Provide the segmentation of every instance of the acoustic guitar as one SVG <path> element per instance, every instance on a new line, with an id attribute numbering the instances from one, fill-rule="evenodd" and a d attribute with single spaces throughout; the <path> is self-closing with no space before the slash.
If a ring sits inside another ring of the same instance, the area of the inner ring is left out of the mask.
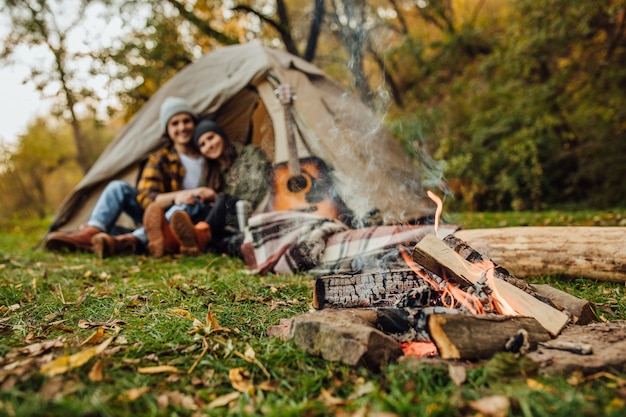
<path id="1" fill-rule="evenodd" d="M 294 131 L 295 127 L 292 111 L 292 106 L 294 97 L 288 84 L 280 84 L 275 91 L 284 108 L 287 131 L 288 161 L 274 165 L 273 173 L 273 190 L 269 204 L 271 210 L 299 210 L 316 214 L 326 217 L 338 219 L 344 211 L 342 203 L 334 190 L 331 177 L 327 166 L 322 159 L 315 157 L 299 158 L 298 155 Z"/>

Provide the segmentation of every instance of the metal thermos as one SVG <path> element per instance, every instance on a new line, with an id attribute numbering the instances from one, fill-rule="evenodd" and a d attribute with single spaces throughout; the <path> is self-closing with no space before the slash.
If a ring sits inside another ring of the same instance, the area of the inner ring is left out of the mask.
<path id="1" fill-rule="evenodd" d="M 245 200 L 238 200 L 236 203 L 236 207 L 237 219 L 239 231 L 244 232 L 246 227 L 247 227 L 249 215 L 250 215 L 251 206 L 249 202 Z"/>

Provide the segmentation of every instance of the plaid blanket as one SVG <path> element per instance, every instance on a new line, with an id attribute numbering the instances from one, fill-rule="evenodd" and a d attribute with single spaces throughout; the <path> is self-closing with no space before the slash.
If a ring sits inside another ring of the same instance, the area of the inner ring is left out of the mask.
<path id="1" fill-rule="evenodd" d="M 278 211 L 251 216 L 242 247 L 243 257 L 251 270 L 260 273 L 292 273 L 306 270 L 317 276 L 342 273 L 356 273 L 366 270 L 385 270 L 403 265 L 407 267 L 400 251 L 407 250 L 410 254 L 414 245 L 426 235 L 435 233 L 434 226 L 430 225 L 413 226 L 409 225 L 397 225 L 375 226 L 356 229 L 350 229 L 344 224 L 336 220 L 298 211 Z M 446 235 L 460 229 L 453 225 L 439 225 L 439 235 Z"/>

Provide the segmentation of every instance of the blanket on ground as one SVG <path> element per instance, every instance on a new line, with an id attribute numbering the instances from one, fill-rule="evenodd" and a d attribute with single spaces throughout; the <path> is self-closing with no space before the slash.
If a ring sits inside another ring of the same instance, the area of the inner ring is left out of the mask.
<path id="1" fill-rule="evenodd" d="M 427 234 L 435 234 L 434 225 L 396 225 L 374 226 L 356 229 L 351 229 L 341 222 L 337 220 L 299 211 L 278 211 L 255 215 L 250 218 L 242 247 L 242 254 L 249 268 L 257 273 L 291 273 L 307 271 L 317 276 L 344 273 L 358 273 L 362 271 L 381 270 L 407 266 L 402 254 L 403 251 L 411 256 L 413 247 Z M 458 230 L 458 225 L 439 225 L 438 235 L 444 236 Z"/>

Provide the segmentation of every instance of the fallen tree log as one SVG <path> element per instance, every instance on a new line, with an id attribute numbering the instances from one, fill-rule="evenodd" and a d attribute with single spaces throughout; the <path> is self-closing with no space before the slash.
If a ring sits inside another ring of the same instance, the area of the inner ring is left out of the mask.
<path id="1" fill-rule="evenodd" d="M 496 263 L 503 266 L 516 278 L 550 274 L 555 274 L 614 282 L 626 282 L 626 227 L 587 227 L 571 226 L 552 227 L 508 227 L 504 228 L 459 230 L 453 235 L 465 241 L 473 248 Z"/>

